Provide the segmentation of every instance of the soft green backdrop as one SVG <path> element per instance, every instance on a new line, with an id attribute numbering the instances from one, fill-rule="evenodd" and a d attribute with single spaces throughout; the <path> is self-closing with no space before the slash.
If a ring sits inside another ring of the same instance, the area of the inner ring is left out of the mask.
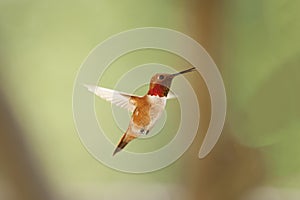
<path id="1" fill-rule="evenodd" d="M 80 188 L 74 193 L 97 194 L 98 187 L 111 183 L 134 182 L 168 184 L 180 184 L 180 178 L 185 171 L 182 160 L 158 172 L 140 175 L 119 173 L 102 165 L 91 157 L 81 143 L 75 129 L 72 113 L 72 93 L 74 80 L 81 64 L 91 50 L 98 44 L 110 36 L 129 29 L 148 26 L 171 28 L 192 35 L 197 27 L 189 27 L 187 21 L 191 9 L 188 1 L 137 1 L 71 1 L 1 0 L 0 5 L 0 38 L 1 66 L 0 71 L 1 87 L 7 97 L 17 119 L 26 133 L 25 137 L 32 151 L 47 178 L 53 187 L 63 191 L 67 188 Z M 221 71 L 224 79 L 228 98 L 228 108 L 227 125 L 232 135 L 241 144 L 262 152 L 266 178 L 264 184 L 281 188 L 294 188 L 298 191 L 300 184 L 300 124 L 300 95 L 299 91 L 300 81 L 300 44 L 299 40 L 300 30 L 300 1 L 280 0 L 251 0 L 246 1 L 230 0 L 222 4 L 222 39 L 219 50 Z M 148 62 L 160 62 L 171 65 L 185 62 L 167 53 L 151 52 L 138 53 L 134 56 L 129 55 L 114 64 L 114 75 L 112 79 L 102 80 L 107 87 L 131 67 Z"/>

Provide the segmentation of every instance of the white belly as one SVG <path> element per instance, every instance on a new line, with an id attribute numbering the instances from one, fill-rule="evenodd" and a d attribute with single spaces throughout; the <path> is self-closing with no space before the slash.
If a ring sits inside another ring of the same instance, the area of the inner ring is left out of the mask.
<path id="1" fill-rule="evenodd" d="M 153 127 L 156 121 L 159 119 L 165 108 L 166 102 L 166 97 L 150 96 L 148 96 L 149 102 L 151 102 L 150 113 L 149 111 L 150 119 L 150 123 L 147 128 L 149 130 L 151 130 Z"/>

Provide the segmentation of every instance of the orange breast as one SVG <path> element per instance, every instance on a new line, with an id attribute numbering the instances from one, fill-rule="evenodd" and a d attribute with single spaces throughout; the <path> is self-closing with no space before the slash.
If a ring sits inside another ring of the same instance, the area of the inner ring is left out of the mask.
<path id="1" fill-rule="evenodd" d="M 143 96 L 145 97 L 132 97 L 132 101 L 133 99 L 135 106 L 136 104 L 136 108 L 134 111 L 132 117 L 133 122 L 138 126 L 144 127 L 150 124 L 150 117 L 149 113 L 151 106 L 150 102 L 148 101 L 147 96 Z"/>

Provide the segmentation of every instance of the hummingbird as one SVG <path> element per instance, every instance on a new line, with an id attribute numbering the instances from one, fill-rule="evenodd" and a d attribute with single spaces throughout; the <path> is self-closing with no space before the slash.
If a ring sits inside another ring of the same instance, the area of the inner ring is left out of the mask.
<path id="1" fill-rule="evenodd" d="M 143 96 L 138 96 L 125 93 L 97 86 L 89 85 L 85 85 L 89 91 L 93 93 L 103 99 L 123 108 L 125 108 L 132 112 L 131 121 L 130 119 L 129 125 L 126 131 L 121 138 L 118 144 L 113 153 L 113 157 L 117 153 L 121 151 L 129 142 L 138 137 L 142 135 L 147 135 L 153 127 L 158 119 L 159 119 L 165 108 L 167 99 L 175 98 L 175 95 L 169 93 L 171 84 L 174 77 L 186 73 L 194 71 L 195 67 L 173 74 L 161 73 L 156 74 L 151 78 L 148 92 Z"/>

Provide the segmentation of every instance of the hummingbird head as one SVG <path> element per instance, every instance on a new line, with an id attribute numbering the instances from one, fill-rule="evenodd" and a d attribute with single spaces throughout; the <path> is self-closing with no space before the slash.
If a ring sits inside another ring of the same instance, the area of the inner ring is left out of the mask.
<path id="1" fill-rule="evenodd" d="M 162 73 L 156 74 L 151 78 L 149 92 L 148 90 L 148 95 L 163 97 L 165 97 L 168 95 L 169 89 L 171 85 L 173 78 L 181 74 L 182 74 L 196 70 L 195 69 L 195 67 L 176 73 L 172 74 Z"/>

